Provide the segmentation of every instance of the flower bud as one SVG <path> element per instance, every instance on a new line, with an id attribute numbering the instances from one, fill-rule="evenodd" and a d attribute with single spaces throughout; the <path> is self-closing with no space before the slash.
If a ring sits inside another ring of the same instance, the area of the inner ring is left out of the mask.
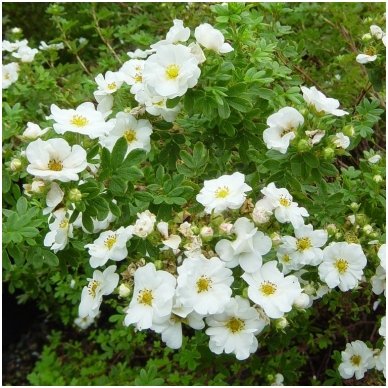
<path id="1" fill-rule="evenodd" d="M 357 224 L 359 224 L 361 226 L 365 225 L 368 221 L 367 216 L 365 214 L 361 213 L 357 214 L 356 215 L 356 220 Z"/>
<path id="2" fill-rule="evenodd" d="M 329 160 L 333 159 L 333 158 L 335 154 L 335 153 L 334 149 L 330 147 L 326 147 L 323 151 L 323 155 L 324 159 Z"/>
<path id="3" fill-rule="evenodd" d="M 22 166 L 22 161 L 19 159 L 16 158 L 14 159 L 10 162 L 10 167 L 11 171 L 13 171 L 15 172 L 20 170 Z"/>
<path id="4" fill-rule="evenodd" d="M 281 241 L 281 237 L 277 232 L 273 232 L 270 236 L 270 237 L 272 240 L 273 245 L 275 246 L 279 245 Z"/>
<path id="5" fill-rule="evenodd" d="M 288 321 L 285 317 L 281 317 L 281 318 L 275 320 L 275 327 L 280 330 L 282 330 L 286 328 L 289 324 Z"/>
<path id="6" fill-rule="evenodd" d="M 343 132 L 346 136 L 350 137 L 354 136 L 355 132 L 354 127 L 351 125 L 346 125 L 342 130 L 342 134 Z"/>
<path id="7" fill-rule="evenodd" d="M 330 236 L 334 235 L 337 231 L 337 228 L 335 224 L 328 224 L 326 227 L 326 229 L 329 235 Z"/>
<path id="8" fill-rule="evenodd" d="M 77 202 L 81 200 L 82 198 L 82 194 L 80 190 L 76 188 L 74 188 L 70 190 L 68 196 L 70 201 L 73 202 Z"/>
<path id="9" fill-rule="evenodd" d="M 294 301 L 293 305 L 298 309 L 304 309 L 310 306 L 310 299 L 308 295 L 305 293 L 301 293 Z"/>
<path id="10" fill-rule="evenodd" d="M 373 179 L 376 183 L 379 183 L 383 181 L 383 177 L 380 175 L 375 175 L 374 174 Z"/>
<path id="11" fill-rule="evenodd" d="M 14 34 L 20 34 L 22 31 L 22 29 L 18 27 L 15 27 L 11 29 L 11 32 Z"/>
<path id="12" fill-rule="evenodd" d="M 370 238 L 375 239 L 379 237 L 379 234 L 376 232 L 371 232 L 369 236 Z"/>
<path id="13" fill-rule="evenodd" d="M 197 235 L 198 235 L 200 231 L 198 226 L 194 225 L 192 225 L 191 228 L 192 232 Z"/>
<path id="14" fill-rule="evenodd" d="M 355 202 L 352 202 L 350 206 L 350 207 L 353 211 L 357 211 L 359 208 L 360 206 L 361 205 Z"/>
<path id="15" fill-rule="evenodd" d="M 252 215 L 252 217 L 253 221 L 257 224 L 263 224 L 267 223 L 270 219 L 272 214 L 272 212 L 257 204 L 256 205 L 253 210 Z"/>
<path id="16" fill-rule="evenodd" d="M 242 295 L 243 297 L 248 299 L 248 287 L 245 287 L 243 290 Z"/>
<path id="17" fill-rule="evenodd" d="M 201 228 L 200 233 L 201 237 L 205 240 L 211 240 L 214 234 L 214 232 L 212 228 L 207 226 L 205 226 Z"/>
<path id="18" fill-rule="evenodd" d="M 161 270 L 163 268 L 163 264 L 161 260 L 156 260 L 154 263 L 155 267 L 157 270 Z"/>
<path id="19" fill-rule="evenodd" d="M 70 288 L 74 289 L 72 288 L 74 288 L 76 283 L 74 279 L 72 279 L 70 283 Z"/>
<path id="20" fill-rule="evenodd" d="M 344 235 L 340 232 L 337 232 L 335 235 L 335 239 L 338 240 L 340 240 L 343 236 Z"/>
<path id="21" fill-rule="evenodd" d="M 364 229 L 362 229 L 365 234 L 370 235 L 373 231 L 373 229 L 371 225 L 369 224 L 366 225 L 362 228 Z"/>
<path id="22" fill-rule="evenodd" d="M 304 293 L 308 295 L 313 295 L 316 291 L 316 290 L 313 284 L 311 283 L 307 283 L 303 288 Z"/>
<path id="23" fill-rule="evenodd" d="M 366 42 L 372 39 L 372 37 L 370 33 L 367 33 L 365 34 L 361 37 L 362 41 Z"/>
<path id="24" fill-rule="evenodd" d="M 225 222 L 219 225 L 219 229 L 220 233 L 227 234 L 225 235 L 230 235 L 232 232 L 233 224 L 231 223 L 225 223 Z"/>
<path id="25" fill-rule="evenodd" d="M 300 152 L 304 152 L 308 151 L 311 147 L 310 143 L 306 139 L 302 139 L 298 142 L 297 147 L 298 151 Z"/>
<path id="26" fill-rule="evenodd" d="M 119 295 L 121 298 L 125 298 L 129 296 L 131 291 L 129 287 L 126 284 L 122 283 L 119 287 Z"/>

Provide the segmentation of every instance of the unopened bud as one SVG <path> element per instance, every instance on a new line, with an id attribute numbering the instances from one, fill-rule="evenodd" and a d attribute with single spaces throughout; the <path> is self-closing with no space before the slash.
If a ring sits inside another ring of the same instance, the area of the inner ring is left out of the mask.
<path id="1" fill-rule="evenodd" d="M 372 233 L 373 229 L 371 225 L 370 224 L 366 224 L 368 225 L 365 225 L 362 229 L 365 234 L 370 235 Z"/>
<path id="2" fill-rule="evenodd" d="M 342 129 L 342 133 L 347 136 L 350 137 L 354 136 L 355 132 L 354 127 L 351 125 L 347 125 Z"/>
<path id="3" fill-rule="evenodd" d="M 357 224 L 359 224 L 361 226 L 365 225 L 366 223 L 367 225 L 368 220 L 366 215 L 362 213 L 360 213 L 355 215 Z"/>
<path id="4" fill-rule="evenodd" d="M 353 211 L 357 211 L 359 208 L 360 206 L 361 205 L 355 202 L 352 202 L 350 206 L 350 207 Z"/>
<path id="5" fill-rule="evenodd" d="M 21 169 L 22 165 L 22 161 L 19 159 L 13 159 L 10 163 L 10 167 L 11 171 L 19 171 Z"/>
<path id="6" fill-rule="evenodd" d="M 156 260 L 154 263 L 155 267 L 157 270 L 161 270 L 163 268 L 163 264 L 161 260 Z"/>
<path id="7" fill-rule="evenodd" d="M 221 233 L 228 235 L 230 235 L 232 232 L 233 224 L 231 223 L 223 223 L 219 225 L 219 229 Z"/>
<path id="8" fill-rule="evenodd" d="M 245 287 L 243 290 L 242 295 L 243 297 L 248 299 L 248 287 Z"/>
<path id="9" fill-rule="evenodd" d="M 279 245 L 281 241 L 281 237 L 277 232 L 273 232 L 270 236 L 270 237 L 272 240 L 274 246 L 275 246 Z"/>
<path id="10" fill-rule="evenodd" d="M 311 146 L 308 140 L 304 139 L 302 139 L 298 142 L 297 147 L 297 148 L 299 152 L 304 152 L 308 151 L 311 147 Z"/>
<path id="11" fill-rule="evenodd" d="M 289 324 L 287 319 L 285 317 L 281 317 L 281 318 L 275 320 L 275 327 L 278 329 L 282 330 L 286 328 Z"/>
<path id="12" fill-rule="evenodd" d="M 82 194 L 80 190 L 76 188 L 74 188 L 70 190 L 68 196 L 69 196 L 69 200 L 73 202 L 77 202 L 81 200 L 82 198 Z"/>
<path id="13" fill-rule="evenodd" d="M 337 231 L 337 228 L 335 224 L 330 224 L 326 226 L 326 229 L 329 235 L 330 236 L 334 235 Z"/>
<path id="14" fill-rule="evenodd" d="M 309 283 L 305 285 L 303 289 L 305 294 L 309 295 L 313 295 L 316 291 L 315 287 L 310 283 Z"/>
<path id="15" fill-rule="evenodd" d="M 191 228 L 192 232 L 197 235 L 198 235 L 198 234 L 200 231 L 198 227 L 194 225 L 192 225 Z"/>
<path id="16" fill-rule="evenodd" d="M 329 160 L 333 159 L 333 158 L 335 154 L 335 153 L 334 149 L 330 147 L 326 147 L 323 151 L 323 155 L 324 159 Z"/>
<path id="17" fill-rule="evenodd" d="M 344 235 L 340 232 L 337 232 L 335 235 L 335 239 L 338 240 L 340 240 L 343 236 Z"/>
<path id="18" fill-rule="evenodd" d="M 372 39 L 372 37 L 370 33 L 367 33 L 363 35 L 361 39 L 362 39 L 362 41 L 366 42 Z"/>
<path id="19" fill-rule="evenodd" d="M 129 296 L 131 291 L 129 287 L 123 283 L 119 286 L 119 295 L 121 298 L 125 298 Z"/>
<path id="20" fill-rule="evenodd" d="M 307 308 L 310 304 L 310 300 L 309 296 L 305 293 L 301 293 L 294 301 L 293 305 L 298 309 L 303 309 Z"/>
<path id="21" fill-rule="evenodd" d="M 211 240 L 214 234 L 214 232 L 212 228 L 207 226 L 201 227 L 200 234 L 203 240 Z"/>
<path id="22" fill-rule="evenodd" d="M 383 177 L 380 175 L 375 175 L 374 174 L 373 179 L 376 183 L 379 183 L 383 181 Z"/>
<path id="23" fill-rule="evenodd" d="M 252 213 L 252 217 L 253 221 L 257 224 L 263 224 L 267 223 L 270 219 L 272 214 L 272 212 L 259 205 L 257 203 L 254 208 Z"/>

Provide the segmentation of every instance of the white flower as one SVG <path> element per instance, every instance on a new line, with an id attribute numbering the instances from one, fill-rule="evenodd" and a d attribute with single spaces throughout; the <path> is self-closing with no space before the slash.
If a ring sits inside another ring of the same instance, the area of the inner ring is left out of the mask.
<path id="1" fill-rule="evenodd" d="M 279 318 L 283 316 L 285 312 L 291 311 L 294 301 L 302 292 L 298 279 L 293 275 L 286 276 L 278 270 L 276 261 L 268 261 L 257 271 L 251 274 L 245 273 L 241 276 L 248 284 L 248 296 L 252 301 L 262 307 L 269 318 Z"/>
<path id="2" fill-rule="evenodd" d="M 385 271 L 386 269 L 386 262 L 387 258 L 386 253 L 386 244 L 382 244 L 380 248 L 379 249 L 377 254 L 380 260 L 380 265 Z"/>
<path id="3" fill-rule="evenodd" d="M 184 307 L 178 299 L 174 297 L 174 302 L 172 312 L 169 316 L 160 318 L 155 317 L 151 329 L 162 334 L 162 341 L 165 342 L 167 346 L 173 349 L 179 349 L 182 345 L 182 322 L 193 328 L 199 330 L 204 328 L 203 316 L 193 311 L 189 308 Z"/>
<path id="4" fill-rule="evenodd" d="M 274 214 L 277 220 L 281 223 L 291 222 L 294 228 L 300 228 L 304 223 L 303 217 L 308 217 L 309 215 L 307 211 L 304 207 L 299 207 L 297 203 L 292 201 L 293 197 L 291 195 L 285 188 L 276 188 L 275 183 L 271 183 L 265 187 L 260 192 L 265 195 L 264 199 L 268 201 L 267 203 L 271 206 L 274 211 Z"/>
<path id="5" fill-rule="evenodd" d="M 291 253 L 294 252 L 292 249 L 284 244 L 280 246 L 279 247 L 276 253 L 279 263 L 282 264 L 282 271 L 284 274 L 288 274 L 291 270 L 298 270 L 302 268 L 304 266 L 299 261 L 294 258 L 291 257 Z"/>
<path id="6" fill-rule="evenodd" d="M 196 256 L 196 255 L 201 253 L 202 241 L 201 237 L 193 235 L 194 236 L 189 237 L 189 241 L 188 243 L 184 245 L 184 247 L 187 251 L 185 253 L 187 257 L 192 256 Z"/>
<path id="7" fill-rule="evenodd" d="M 188 222 L 186 221 L 179 225 L 178 231 L 185 237 L 192 237 L 193 235 L 192 229 L 191 228 L 191 224 Z"/>
<path id="8" fill-rule="evenodd" d="M 124 82 L 131 86 L 130 90 L 133 95 L 144 89 L 143 76 L 144 60 L 133 59 L 128 61 L 123 64 L 119 71 Z"/>
<path id="9" fill-rule="evenodd" d="M 44 129 L 41 129 L 40 126 L 34 123 L 30 122 L 27 123 L 27 127 L 24 131 L 22 135 L 24 138 L 31 139 L 35 139 L 44 135 L 50 128 L 48 127 Z"/>
<path id="10" fill-rule="evenodd" d="M 378 39 L 382 39 L 384 35 L 384 33 L 382 29 L 379 26 L 375 25 L 371 25 L 370 27 L 370 31 L 371 35 Z"/>
<path id="11" fill-rule="evenodd" d="M 18 48 L 17 52 L 13 52 L 12 55 L 14 57 L 19 59 L 23 62 L 32 62 L 34 59 L 35 55 L 39 52 L 37 49 L 33 49 L 27 46 L 22 46 Z"/>
<path id="12" fill-rule="evenodd" d="M 367 260 L 360 245 L 352 243 L 351 244 L 344 242 L 335 242 L 328 246 L 323 251 L 323 262 L 319 265 L 318 270 L 320 278 L 323 281 L 331 288 L 339 287 L 341 291 L 347 291 L 356 287 L 363 274 L 363 268 L 366 266 Z"/>
<path id="13" fill-rule="evenodd" d="M 24 193 L 28 196 L 31 196 L 31 193 L 39 193 L 43 192 L 46 185 L 46 184 L 44 181 L 40 180 L 33 180 L 31 184 L 23 184 L 23 187 L 25 191 Z"/>
<path id="14" fill-rule="evenodd" d="M 113 96 L 110 94 L 106 94 L 108 95 L 96 95 L 94 96 L 97 102 L 97 108 L 96 108 L 99 113 L 100 111 L 104 118 L 106 118 L 112 113 L 112 109 L 114 100 Z"/>
<path id="15" fill-rule="evenodd" d="M 154 55 L 152 55 L 144 62 L 143 77 L 145 85 L 150 89 L 151 93 L 171 99 L 185 94 L 188 88 L 192 88 L 196 85 L 201 72 L 196 58 L 187 47 L 180 44 L 176 45 L 168 44 L 159 47 Z"/>
<path id="16" fill-rule="evenodd" d="M 103 266 L 109 259 L 117 261 L 121 261 L 126 257 L 128 253 L 126 245 L 127 242 L 132 236 L 131 232 L 129 228 L 120 227 L 117 231 L 111 231 L 111 230 L 102 232 L 98 238 L 91 244 L 84 245 L 87 249 L 90 256 L 90 264 L 93 269 L 99 266 Z"/>
<path id="17" fill-rule="evenodd" d="M 77 317 L 74 321 L 74 324 L 80 328 L 80 329 L 84 330 L 86 329 L 94 323 L 95 319 L 94 317 L 86 316 L 82 318 L 81 317 Z"/>
<path id="18" fill-rule="evenodd" d="M 46 196 L 46 203 L 47 207 L 43 210 L 43 214 L 47 214 L 52 212 L 62 201 L 64 197 L 64 193 L 56 182 L 52 182 L 50 188 L 50 189 Z"/>
<path id="19" fill-rule="evenodd" d="M 129 296 L 131 292 L 131 290 L 126 284 L 122 283 L 119 287 L 119 295 L 121 298 L 125 298 Z"/>
<path id="20" fill-rule="evenodd" d="M 356 379 L 359 380 L 363 378 L 366 371 L 374 367 L 373 352 L 367 346 L 363 341 L 358 340 L 347 344 L 345 351 L 341 352 L 342 357 L 342 361 L 338 368 L 340 374 L 342 378 L 347 379 L 351 378 L 355 375 Z"/>
<path id="21" fill-rule="evenodd" d="M 275 381 L 270 385 L 273 386 L 283 386 L 284 384 L 283 385 L 284 380 L 284 376 L 282 374 L 278 373 L 275 376 Z"/>
<path id="22" fill-rule="evenodd" d="M 348 112 L 338 109 L 339 105 L 339 101 L 335 99 L 326 97 L 323 93 L 317 90 L 315 86 L 309 88 L 302 86 L 301 89 L 303 93 L 303 98 L 309 105 L 313 105 L 318 112 L 324 112 L 332 114 L 336 116 L 342 116 L 348 114 Z"/>
<path id="23" fill-rule="evenodd" d="M 377 55 L 370 55 L 362 53 L 361 53 L 357 55 L 356 60 L 358 63 L 363 64 L 364 64 L 375 61 L 377 59 Z"/>
<path id="24" fill-rule="evenodd" d="M 214 210 L 215 213 L 219 213 L 227 209 L 239 209 L 245 201 L 246 195 L 245 193 L 253 189 L 244 182 L 245 178 L 243 174 L 237 172 L 231 175 L 224 175 L 216 179 L 204 181 L 204 186 L 196 197 L 196 200 L 205 207 L 205 212 L 209 214 Z"/>
<path id="25" fill-rule="evenodd" d="M 162 116 L 165 121 L 169 122 L 173 122 L 181 109 L 181 105 L 178 104 L 172 108 L 167 108 L 166 104 L 167 98 L 160 96 L 156 95 L 152 95 L 147 89 L 142 89 L 136 93 L 135 98 L 136 101 L 145 106 L 145 110 L 150 114 L 154 116 Z"/>
<path id="26" fill-rule="evenodd" d="M 224 43 L 225 39 L 222 33 L 209 24 L 207 22 L 196 27 L 195 32 L 195 38 L 197 42 L 201 45 L 206 48 L 214 51 L 218 53 L 222 54 L 230 52 L 234 50 L 229 43 Z"/>
<path id="27" fill-rule="evenodd" d="M 166 271 L 157 271 L 153 263 L 150 263 L 137 269 L 134 276 L 134 288 L 133 297 L 126 312 L 125 325 L 136 324 L 137 329 L 140 330 L 151 328 L 153 321 L 163 317 L 168 317 L 172 310 L 176 281 L 175 277 Z"/>
<path id="28" fill-rule="evenodd" d="M 233 282 L 232 271 L 226 268 L 224 264 L 219 258 L 215 257 L 209 259 L 199 256 L 186 258 L 183 262 L 177 269 L 179 275 L 177 281 L 177 295 L 184 306 L 192 308 L 198 313 L 203 315 L 210 314 L 221 313 L 230 299 L 232 292 L 230 286 Z"/>
<path id="29" fill-rule="evenodd" d="M 256 309 L 250 306 L 249 301 L 239 296 L 234 297 L 228 302 L 223 313 L 210 316 L 206 320 L 209 327 L 205 332 L 210 336 L 209 347 L 212 352 L 216 354 L 227 353 L 235 353 L 237 360 L 243 360 L 248 358 L 250 354 L 255 352 L 258 347 L 258 342 L 255 335 L 262 331 L 266 324 Z"/>
<path id="30" fill-rule="evenodd" d="M 121 86 L 123 82 L 124 82 L 120 72 L 117 72 L 107 71 L 104 77 L 102 74 L 98 74 L 95 78 L 95 82 L 97 83 L 98 89 L 98 90 L 94 92 L 94 95 L 104 95 L 111 94 L 117 91 Z"/>
<path id="31" fill-rule="evenodd" d="M 155 44 L 151 45 L 151 49 L 156 49 L 162 45 L 170 44 L 174 44 L 180 42 L 185 42 L 189 39 L 190 35 L 190 28 L 186 27 L 186 29 L 183 25 L 183 21 L 178 19 L 174 19 L 173 21 L 173 25 L 169 30 L 166 35 L 166 39 L 158 42 Z"/>
<path id="32" fill-rule="evenodd" d="M 145 211 L 137 214 L 138 219 L 133 227 L 132 233 L 137 236 L 142 238 L 146 238 L 154 229 L 154 225 L 156 221 L 156 216 L 153 214 L 148 210 Z"/>
<path id="33" fill-rule="evenodd" d="M 84 102 L 75 109 L 61 109 L 54 104 L 51 105 L 51 114 L 47 119 L 52 119 L 56 122 L 53 125 L 55 132 L 59 134 L 63 134 L 69 131 L 86 135 L 93 139 L 102 136 L 112 130 L 114 125 L 114 121 L 110 120 L 106 123 L 102 112 L 96 110 L 94 104 L 90 102 Z"/>
<path id="34" fill-rule="evenodd" d="M 291 107 L 284 107 L 277 112 L 269 116 L 267 120 L 267 124 L 270 128 L 265 129 L 263 133 L 263 139 L 268 149 L 273 149 L 278 151 L 283 154 L 286 154 L 290 141 L 294 139 L 296 129 L 304 123 L 304 118 L 297 110 Z"/>
<path id="35" fill-rule="evenodd" d="M 245 272 L 253 272 L 259 269 L 262 264 L 262 256 L 270 251 L 272 244 L 271 239 L 255 228 L 253 223 L 243 216 L 235 222 L 233 229 L 237 236 L 237 239 L 233 241 L 222 239 L 216 244 L 215 249 L 221 260 L 225 262 L 226 267 L 233 268 L 239 264 Z"/>
<path id="36" fill-rule="evenodd" d="M 386 316 L 384 316 L 381 320 L 379 331 L 378 331 L 381 336 L 385 338 L 384 339 L 386 338 Z"/>
<path id="37" fill-rule="evenodd" d="M 321 130 L 314 130 L 312 131 L 305 131 L 305 134 L 309 137 L 309 141 L 311 145 L 314 145 L 319 143 L 325 135 L 325 131 Z"/>
<path id="38" fill-rule="evenodd" d="M 6 40 L 3 40 L 2 43 L 2 51 L 6 51 L 11 52 L 15 51 L 22 47 L 26 47 L 28 45 L 28 41 L 25 39 L 21 41 L 18 40 L 14 42 L 10 42 Z"/>
<path id="39" fill-rule="evenodd" d="M 48 50 L 59 50 L 64 49 L 64 45 L 63 43 L 53 44 L 47 44 L 46 42 L 42 41 L 41 40 L 39 47 L 39 49 L 43 51 Z"/>
<path id="40" fill-rule="evenodd" d="M 340 132 L 336 134 L 333 141 L 335 146 L 338 148 L 340 148 L 344 149 L 348 148 L 350 144 L 350 140 L 348 136 L 345 135 L 341 132 Z"/>
<path id="41" fill-rule="evenodd" d="M 7 88 L 12 84 L 17 81 L 18 77 L 19 66 L 16 62 L 14 62 L 4 65 L 2 65 L 2 89 L 6 89 Z"/>
<path id="42" fill-rule="evenodd" d="M 30 163 L 27 167 L 27 172 L 40 178 L 47 180 L 58 180 L 64 182 L 79 180 L 78 173 L 84 170 L 87 166 L 86 155 L 86 151 L 79 145 L 70 146 L 65 139 L 58 138 L 42 141 L 40 138 L 32 142 L 27 146 L 26 153 L 26 157 Z"/>
<path id="43" fill-rule="evenodd" d="M 127 52 L 127 55 L 132 59 L 142 59 L 146 58 L 151 54 L 155 52 L 155 50 L 145 50 L 137 49 L 133 52 Z"/>
<path id="44" fill-rule="evenodd" d="M 179 253 L 177 252 L 182 240 L 180 236 L 173 234 L 172 233 L 169 237 L 162 241 L 165 246 L 168 250 L 168 248 L 173 249 L 174 253 Z"/>
<path id="45" fill-rule="evenodd" d="M 206 59 L 206 57 L 202 49 L 197 43 L 193 42 L 189 44 L 188 48 L 189 48 L 191 53 L 196 57 L 198 64 L 202 64 Z"/>
<path id="46" fill-rule="evenodd" d="M 376 164 L 377 163 L 381 160 L 381 156 L 378 154 L 374 155 L 372 157 L 368 158 L 368 162 L 372 164 Z"/>
<path id="47" fill-rule="evenodd" d="M 260 199 L 262 200 L 257 201 L 254 208 L 252 212 L 252 218 L 256 225 L 257 224 L 262 224 L 267 223 L 270 219 L 273 213 L 272 210 L 273 208 L 271 204 L 268 200 Z"/>
<path id="48" fill-rule="evenodd" d="M 380 352 L 374 357 L 375 365 L 376 369 L 383 372 L 384 378 L 386 378 L 386 346 L 384 346 Z"/>
<path id="49" fill-rule="evenodd" d="M 110 223 L 114 222 L 116 220 L 116 216 L 114 216 L 109 210 L 107 217 L 101 221 L 96 218 L 92 217 L 93 227 L 93 233 L 98 233 L 102 231 L 107 229 Z M 84 226 L 82 222 L 82 214 L 81 212 L 75 221 L 74 221 L 73 225 L 77 228 L 81 227 L 84 233 L 89 234 L 91 233 Z M 112 202 L 116 203 L 115 199 Z"/>
<path id="50" fill-rule="evenodd" d="M 289 253 L 292 260 L 304 265 L 318 265 L 322 262 L 323 254 L 321 247 L 326 244 L 328 238 L 328 234 L 326 230 L 313 230 L 313 226 L 309 224 L 294 229 L 295 237 L 287 236 L 282 237 L 282 243 L 281 247 L 285 248 Z"/>
<path id="51" fill-rule="evenodd" d="M 111 265 L 102 272 L 96 269 L 93 273 L 93 278 L 88 278 L 89 284 L 82 289 L 81 300 L 79 307 L 79 316 L 83 318 L 88 316 L 92 319 L 98 315 L 103 296 L 111 294 L 117 286 L 119 281 L 119 275 L 115 273 L 116 269 L 116 265 Z"/>
<path id="52" fill-rule="evenodd" d="M 167 239 L 169 236 L 168 227 L 168 223 L 163 221 L 160 221 L 156 226 L 157 229 L 163 237 L 165 239 Z"/>
<path id="53" fill-rule="evenodd" d="M 50 231 L 46 235 L 44 239 L 44 246 L 48 247 L 56 253 L 56 252 L 65 248 L 68 242 L 68 238 L 73 236 L 73 228 L 72 224 L 69 224 L 70 214 L 67 214 L 66 209 L 62 208 L 55 211 L 52 215 L 54 218 L 54 222 L 49 223 L 49 227 Z M 49 219 L 50 221 L 51 215 Z"/>
<path id="54" fill-rule="evenodd" d="M 375 274 L 371 277 L 372 291 L 377 295 L 379 295 L 383 293 L 383 291 L 385 295 L 386 285 L 386 272 L 384 268 L 380 265 L 376 268 L 376 270 Z"/>
<path id="55" fill-rule="evenodd" d="M 100 138 L 100 143 L 105 147 L 111 151 L 119 138 L 124 137 L 127 142 L 128 147 L 126 155 L 131 151 L 135 149 L 143 149 L 148 152 L 151 150 L 150 137 L 152 133 L 152 127 L 149 121 L 144 119 L 138 120 L 133 116 L 128 113 L 120 112 L 116 116 L 115 127 L 105 136 Z"/>

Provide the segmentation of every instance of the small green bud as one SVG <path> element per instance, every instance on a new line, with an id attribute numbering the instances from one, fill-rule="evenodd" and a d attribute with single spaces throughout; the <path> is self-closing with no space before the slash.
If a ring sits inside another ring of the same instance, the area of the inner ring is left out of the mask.
<path id="1" fill-rule="evenodd" d="M 365 234 L 370 235 L 373 231 L 373 229 L 371 225 L 369 224 L 366 225 L 362 228 L 364 229 L 362 229 Z"/>
<path id="2" fill-rule="evenodd" d="M 362 39 L 362 41 L 366 42 L 372 39 L 372 37 L 370 33 L 367 33 L 363 35 L 361 39 Z"/>
<path id="3" fill-rule="evenodd" d="M 79 202 L 82 198 L 82 194 L 80 190 L 76 188 L 74 188 L 69 191 L 69 200 L 73 202 Z"/>
<path id="4" fill-rule="evenodd" d="M 311 149 L 311 146 L 307 139 L 301 139 L 298 143 L 297 148 L 299 152 L 305 152 Z"/>
<path id="5" fill-rule="evenodd" d="M 126 284 L 122 283 L 119 287 L 119 295 L 121 298 L 125 298 L 129 296 L 131 291 L 131 290 Z"/>
<path id="6" fill-rule="evenodd" d="M 324 159 L 329 160 L 333 159 L 335 155 L 335 151 L 334 149 L 330 147 L 326 147 L 323 151 L 323 155 Z"/>
<path id="7" fill-rule="evenodd" d="M 380 175 L 374 175 L 373 177 L 373 181 L 377 183 L 379 183 L 383 181 L 383 177 Z"/>
<path id="8" fill-rule="evenodd" d="M 366 215 L 362 213 L 358 213 L 360 214 L 356 214 L 356 223 L 361 226 L 365 225 L 366 223 L 367 225 L 368 220 Z"/>
<path id="9" fill-rule="evenodd" d="M 163 267 L 163 262 L 160 260 L 156 260 L 154 263 L 155 267 L 157 270 L 161 270 Z"/>
<path id="10" fill-rule="evenodd" d="M 328 233 L 331 237 L 333 235 L 337 232 L 337 228 L 335 224 L 330 224 L 326 226 L 326 229 Z"/>
<path id="11" fill-rule="evenodd" d="M 192 225 L 191 228 L 192 232 L 197 235 L 198 235 L 200 231 L 198 227 L 199 226 Z"/>
<path id="12" fill-rule="evenodd" d="M 377 239 L 379 237 L 379 233 L 375 232 L 371 232 L 373 233 L 370 233 L 369 237 L 372 239 Z"/>
<path id="13" fill-rule="evenodd" d="M 359 208 L 360 206 L 361 205 L 355 202 L 352 202 L 350 206 L 350 207 L 353 211 L 357 211 Z"/>
<path id="14" fill-rule="evenodd" d="M 338 240 L 340 240 L 343 236 L 344 235 L 340 232 L 337 232 L 335 235 L 335 239 Z"/>
<path id="15" fill-rule="evenodd" d="M 289 324 L 286 318 L 285 317 L 281 317 L 281 318 L 275 320 L 275 327 L 278 329 L 282 330 L 286 328 Z"/>
<path id="16" fill-rule="evenodd" d="M 248 287 L 245 287 L 243 290 L 242 295 L 243 297 L 248 299 Z"/>
<path id="17" fill-rule="evenodd" d="M 347 125 L 343 128 L 342 133 L 349 137 L 350 137 L 354 136 L 355 132 L 354 127 L 351 125 Z"/>
<path id="18" fill-rule="evenodd" d="M 22 166 L 22 161 L 20 159 L 14 158 L 16 159 L 12 159 L 12 161 L 10 163 L 10 167 L 11 171 L 15 172 L 21 170 Z"/>

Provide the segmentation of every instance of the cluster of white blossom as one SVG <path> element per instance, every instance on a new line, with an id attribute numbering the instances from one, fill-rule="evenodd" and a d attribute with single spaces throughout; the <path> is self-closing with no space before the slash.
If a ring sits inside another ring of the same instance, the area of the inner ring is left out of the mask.
<path id="1" fill-rule="evenodd" d="M 283 154 L 287 152 L 290 142 L 296 138 L 298 129 L 303 127 L 305 120 L 303 116 L 299 111 L 292 107 L 283 107 L 277 112 L 269 116 L 267 120 L 268 128 L 263 131 L 263 139 L 268 149 L 273 149 Z M 313 107 L 318 114 L 322 112 L 340 117 L 349 113 L 338 108 L 340 104 L 338 100 L 327 97 L 314 86 L 310 88 L 303 86 L 301 88 L 305 102 L 309 105 Z M 301 133 L 302 137 L 311 146 L 319 143 L 325 137 L 325 131 L 317 129 L 307 130 Z M 334 148 L 346 149 L 350 144 L 350 138 L 339 131 L 328 140 Z"/>
<path id="2" fill-rule="evenodd" d="M 386 45 L 386 34 L 379 26 L 375 25 L 370 25 L 370 33 L 363 35 L 362 39 L 364 42 L 368 42 L 372 39 L 382 42 L 385 47 Z M 375 61 L 378 57 L 378 52 L 373 45 L 368 45 L 364 50 L 364 52 L 357 55 L 356 61 L 361 64 L 366 64 Z"/>

